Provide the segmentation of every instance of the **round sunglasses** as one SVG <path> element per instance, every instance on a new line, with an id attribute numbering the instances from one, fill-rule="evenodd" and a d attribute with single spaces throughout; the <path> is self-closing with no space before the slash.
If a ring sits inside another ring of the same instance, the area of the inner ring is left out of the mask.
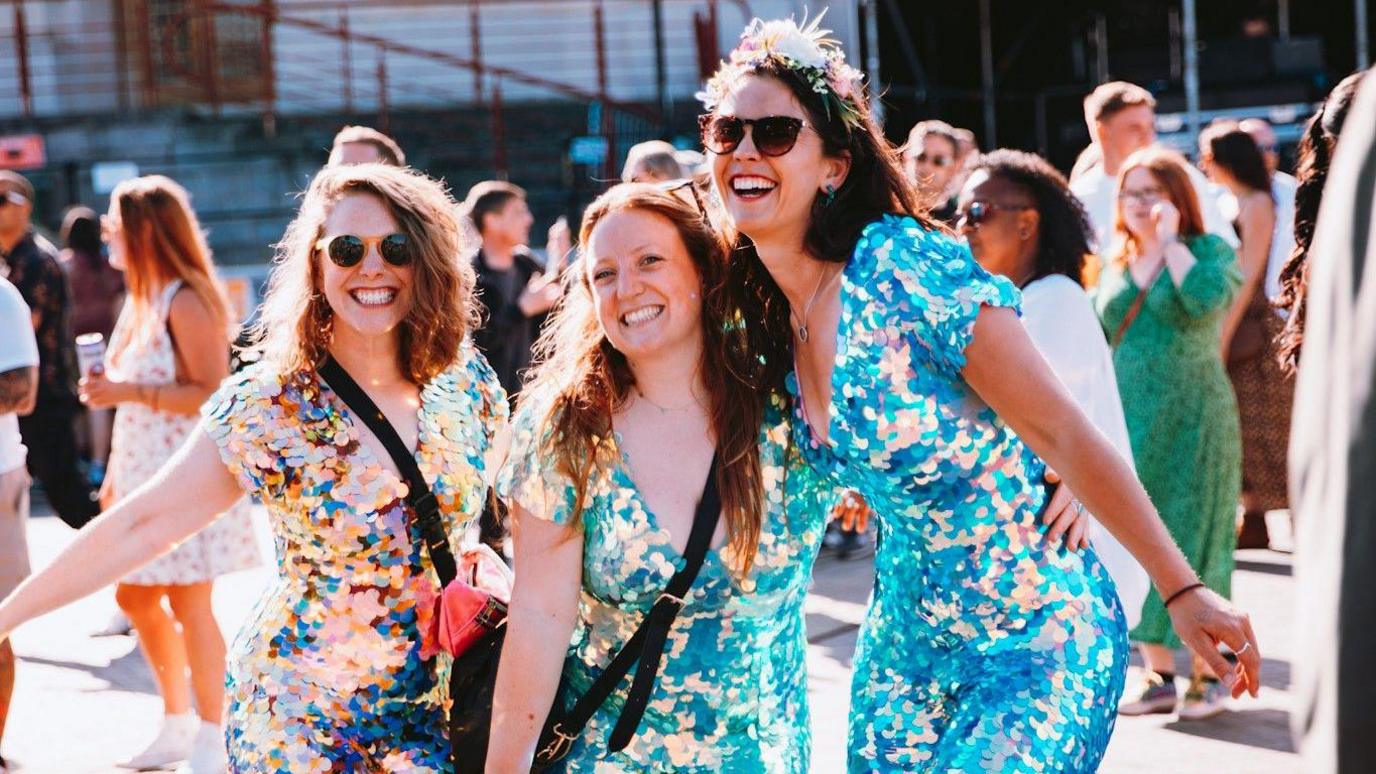
<path id="1" fill-rule="evenodd" d="M 802 129 L 809 124 L 801 119 L 789 116 L 770 116 L 754 119 L 745 119 L 733 116 L 706 114 L 699 117 L 703 145 L 706 149 L 718 155 L 732 153 L 744 138 L 748 128 L 751 134 L 754 145 L 765 156 L 775 157 L 784 155 L 792 150 Z"/>
<path id="2" fill-rule="evenodd" d="M 316 249 L 323 250 L 332 262 L 341 268 L 348 268 L 358 265 L 371 247 L 376 247 L 384 260 L 392 266 L 400 267 L 410 264 L 413 258 L 406 235 L 399 232 L 385 235 L 364 237 L 349 234 L 336 236 L 328 239 L 323 238 L 317 241 Z"/>

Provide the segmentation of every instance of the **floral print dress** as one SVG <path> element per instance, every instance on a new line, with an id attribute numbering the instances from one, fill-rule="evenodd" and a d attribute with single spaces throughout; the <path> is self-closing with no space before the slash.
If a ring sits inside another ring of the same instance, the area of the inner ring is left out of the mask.
<path id="1" fill-rule="evenodd" d="M 242 498 L 216 520 L 166 554 L 123 578 L 122 583 L 142 586 L 187 585 L 209 582 L 222 575 L 256 566 L 262 561 L 252 524 L 248 498 Z M 152 478 L 192 434 L 199 421 L 197 416 L 157 410 L 142 403 L 119 404 L 113 427 L 108 473 L 115 488 L 116 498 L 124 497 Z M 156 309 L 158 329 L 147 337 L 129 329 L 129 315 L 122 314 L 112 335 L 112 347 L 106 358 L 106 371 L 112 379 L 148 385 L 173 385 L 176 381 L 176 357 L 166 321 L 171 302 L 183 283 L 174 280 L 161 292 Z M 228 360 L 228 344 L 226 340 L 225 356 Z"/>
<path id="2" fill-rule="evenodd" d="M 638 733 L 624 750 L 610 755 L 606 747 L 634 673 L 627 676 L 589 723 L 560 768 L 568 772 L 723 772 L 797 774 L 808 771 L 811 744 L 806 697 L 805 629 L 802 605 L 822 536 L 829 496 L 792 447 L 783 400 L 771 398 L 759 439 L 766 511 L 753 568 L 743 581 L 720 550 L 710 550 L 667 639 L 661 669 Z M 584 694 L 638 626 L 683 561 L 636 488 L 615 437 L 608 443 L 610 462 L 595 468 L 579 523 L 583 542 L 583 581 L 576 628 L 564 673 L 566 687 L 559 700 L 566 711 Z M 503 492 L 533 516 L 560 524 L 571 524 L 576 491 L 545 450 L 547 401 L 527 400 L 517 412 L 511 454 L 501 476 Z"/>
<path id="3" fill-rule="evenodd" d="M 812 464 L 865 496 L 880 519 L 876 585 L 855 654 L 849 745 L 850 771 L 1093 772 L 1101 759 L 1112 729 L 1127 659 L 1126 621 L 1112 581 L 1092 550 L 1076 554 L 1047 543 L 1039 515 L 1047 495 L 1041 483 L 1045 466 L 960 377 L 976 316 L 983 305 L 1016 307 L 1020 294 L 1010 282 L 982 271 L 964 246 L 905 217 L 887 216 L 866 227 L 844 272 L 831 405 L 805 408 L 798 397 L 797 438 Z M 805 409 L 827 427 L 830 445 L 822 444 L 810 430 Z"/>
<path id="4" fill-rule="evenodd" d="M 206 427 L 241 486 L 267 504 L 276 543 L 279 575 L 262 597 L 232 646 L 228 673 L 226 733 L 231 770 L 248 774 L 374 771 L 449 772 L 446 724 L 447 657 L 423 658 L 420 634 L 432 619 L 438 584 L 411 508 L 405 502 L 406 484 L 361 441 L 362 424 L 313 372 L 278 375 L 259 363 L 230 378 L 203 409 Z M 420 393 L 418 463 L 437 500 L 452 541 L 481 510 L 488 479 L 484 456 L 507 419 L 506 396 L 483 358 L 466 342 L 456 364 L 424 385 Z"/>

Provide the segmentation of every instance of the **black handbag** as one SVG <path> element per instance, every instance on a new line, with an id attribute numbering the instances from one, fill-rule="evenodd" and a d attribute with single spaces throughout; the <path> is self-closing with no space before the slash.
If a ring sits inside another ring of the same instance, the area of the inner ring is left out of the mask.
<path id="1" fill-rule="evenodd" d="M 716 479 L 719 458 L 714 454 L 683 556 L 685 566 L 674 574 L 633 635 L 568 713 L 559 713 L 557 698 L 540 737 L 533 770 L 538 771 L 564 758 L 593 716 L 635 664 L 639 663 L 630 689 L 607 746 L 612 753 L 624 749 L 637 732 L 654 686 L 667 636 L 702 565 L 720 516 L 721 506 Z M 506 631 L 504 610 L 502 620 L 487 634 L 454 659 L 448 688 L 451 702 L 449 721 L 450 759 L 457 774 L 481 774 L 486 761 L 498 665 Z M 457 578 L 457 568 L 435 499 L 414 458 L 383 413 L 332 356 L 318 369 L 321 377 L 385 447 L 408 485 L 406 500 L 414 511 L 424 544 L 443 588 Z"/>

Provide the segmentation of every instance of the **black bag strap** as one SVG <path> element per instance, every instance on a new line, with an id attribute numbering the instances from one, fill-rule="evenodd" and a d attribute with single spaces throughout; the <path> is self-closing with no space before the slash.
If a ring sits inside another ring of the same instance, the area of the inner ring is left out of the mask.
<path id="1" fill-rule="evenodd" d="M 414 510 L 423 541 L 440 580 L 440 589 L 448 586 L 457 576 L 457 567 L 440 514 L 437 502 L 414 457 L 392 425 L 375 403 L 357 383 L 330 355 L 318 370 L 319 375 L 347 406 L 373 433 L 386 449 L 408 486 L 406 500 Z"/>
<path id="2" fill-rule="evenodd" d="M 630 689 L 608 744 L 610 752 L 617 752 L 625 748 L 637 731 L 654 687 L 667 636 L 701 568 L 720 517 L 721 503 L 716 480 L 720 460 L 714 452 L 702 496 L 695 511 L 694 522 L 683 554 L 684 566 L 674 574 L 640 625 L 585 694 L 576 703 L 549 731 L 555 738 L 542 745 L 542 754 L 555 754 L 554 750 L 567 746 L 580 736 L 585 726 L 635 664 L 639 663 Z"/>

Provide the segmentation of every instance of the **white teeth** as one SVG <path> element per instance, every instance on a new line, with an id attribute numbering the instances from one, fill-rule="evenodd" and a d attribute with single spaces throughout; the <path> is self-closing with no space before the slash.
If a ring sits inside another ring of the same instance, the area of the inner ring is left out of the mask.
<path id="1" fill-rule="evenodd" d="M 623 315 L 622 319 L 623 325 L 632 326 L 640 324 L 656 318 L 662 313 L 664 306 L 648 306 Z"/>
<path id="2" fill-rule="evenodd" d="M 765 178 L 756 176 L 742 176 L 732 179 L 732 186 L 733 190 L 739 193 L 746 193 L 767 192 L 777 187 L 777 184 Z"/>
<path id="3" fill-rule="evenodd" d="M 376 306 L 385 305 L 392 302 L 395 297 L 395 290 L 387 288 L 379 289 L 358 289 L 351 291 L 351 296 L 360 304 L 366 306 Z"/>

